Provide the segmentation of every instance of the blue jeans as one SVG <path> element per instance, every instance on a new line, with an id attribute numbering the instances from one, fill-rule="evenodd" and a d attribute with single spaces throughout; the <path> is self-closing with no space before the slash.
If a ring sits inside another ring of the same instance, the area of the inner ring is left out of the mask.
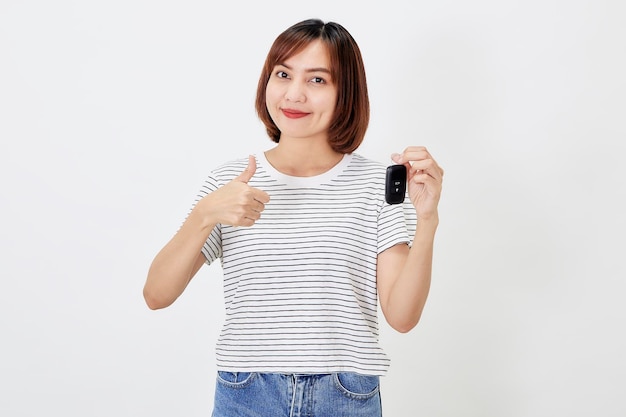
<path id="1" fill-rule="evenodd" d="M 246 373 L 236 373 L 219 371 L 217 378 L 213 417 L 382 417 L 379 387 L 379 377 L 362 375 L 353 373 L 341 373 L 317 375 Z"/>

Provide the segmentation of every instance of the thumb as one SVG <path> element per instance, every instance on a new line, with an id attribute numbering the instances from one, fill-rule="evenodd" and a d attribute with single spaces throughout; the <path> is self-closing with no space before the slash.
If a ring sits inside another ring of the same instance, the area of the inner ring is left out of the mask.
<path id="1" fill-rule="evenodd" d="M 248 164 L 246 168 L 236 179 L 237 180 L 246 183 L 251 179 L 256 171 L 256 160 L 254 156 L 250 155 L 249 157 Z"/>

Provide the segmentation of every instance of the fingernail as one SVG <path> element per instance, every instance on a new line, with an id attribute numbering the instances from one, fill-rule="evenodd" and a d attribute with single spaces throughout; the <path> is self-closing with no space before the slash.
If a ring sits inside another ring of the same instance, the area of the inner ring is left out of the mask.
<path id="1" fill-rule="evenodd" d="M 394 162 L 398 162 L 400 157 L 401 157 L 401 155 L 397 153 L 392 153 L 391 158 Z"/>

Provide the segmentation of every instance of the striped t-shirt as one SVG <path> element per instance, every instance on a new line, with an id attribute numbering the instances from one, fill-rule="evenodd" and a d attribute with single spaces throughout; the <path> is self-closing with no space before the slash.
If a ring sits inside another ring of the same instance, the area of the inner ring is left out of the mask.
<path id="1" fill-rule="evenodd" d="M 389 360 L 379 345 L 378 338 L 376 271 L 377 254 L 394 245 L 409 243 L 415 228 L 415 213 L 410 204 L 390 205 L 384 201 L 385 166 L 356 154 L 346 154 L 341 162 L 327 172 L 314 177 L 291 177 L 274 170 L 262 153 L 256 156 L 258 168 L 248 185 L 266 191 L 270 198 L 259 220 L 251 227 L 216 226 L 202 250 L 208 264 L 221 257 L 224 278 L 225 322 L 216 346 L 217 368 L 224 371 L 315 374 L 339 372 L 354 372 L 373 375 L 384 375 L 389 365 Z M 243 172 L 249 161 L 245 158 L 228 163 L 213 171 L 201 189 L 199 199 L 223 185 Z"/>

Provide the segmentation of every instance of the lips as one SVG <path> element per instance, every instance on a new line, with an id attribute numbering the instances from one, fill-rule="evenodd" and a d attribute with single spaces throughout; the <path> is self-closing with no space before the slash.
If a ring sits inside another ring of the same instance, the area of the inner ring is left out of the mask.
<path id="1" fill-rule="evenodd" d="M 308 113 L 292 109 L 283 109 L 285 108 L 281 109 L 282 113 L 288 118 L 293 119 L 298 119 L 306 116 L 310 114 Z"/>

